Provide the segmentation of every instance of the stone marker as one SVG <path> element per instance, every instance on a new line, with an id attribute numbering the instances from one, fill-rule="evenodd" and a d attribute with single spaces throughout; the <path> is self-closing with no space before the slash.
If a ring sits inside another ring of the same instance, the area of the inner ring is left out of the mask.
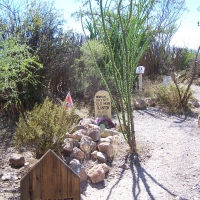
<path id="1" fill-rule="evenodd" d="M 101 90 L 102 91 L 98 91 L 95 95 L 94 100 L 95 114 L 95 118 L 100 117 L 112 118 L 111 117 L 111 102 L 109 94 L 107 91 Z"/>
<path id="2" fill-rule="evenodd" d="M 163 76 L 163 84 L 168 87 L 170 86 L 171 82 L 171 76 Z"/>

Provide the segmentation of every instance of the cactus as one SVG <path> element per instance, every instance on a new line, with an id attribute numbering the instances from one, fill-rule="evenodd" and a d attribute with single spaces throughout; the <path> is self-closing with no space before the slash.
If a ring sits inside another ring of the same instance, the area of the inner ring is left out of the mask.
<path id="1" fill-rule="evenodd" d="M 102 134 L 100 134 L 104 137 L 110 136 L 109 135 L 109 134 L 107 130 L 106 129 L 105 124 L 100 124 L 99 126 L 101 130 Z"/>

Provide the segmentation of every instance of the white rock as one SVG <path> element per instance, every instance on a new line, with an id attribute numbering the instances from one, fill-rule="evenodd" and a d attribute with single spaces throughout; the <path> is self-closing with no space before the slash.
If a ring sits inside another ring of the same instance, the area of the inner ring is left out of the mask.
<path id="1" fill-rule="evenodd" d="M 97 152 L 97 159 L 100 161 L 105 163 L 107 161 L 107 157 L 106 154 L 105 154 L 101 152 Z"/>
<path id="2" fill-rule="evenodd" d="M 99 151 L 105 153 L 108 158 L 112 158 L 114 154 L 113 150 L 113 146 L 108 142 L 103 142 L 99 144 L 98 147 Z"/>
<path id="3" fill-rule="evenodd" d="M 105 173 L 110 169 L 104 162 L 103 164 L 99 164 L 93 167 L 88 171 L 88 175 L 90 179 L 92 182 L 93 183 L 97 183 L 103 181 L 105 178 Z"/>
<path id="4" fill-rule="evenodd" d="M 91 154 L 91 158 L 93 159 L 97 159 L 97 152 L 99 151 L 93 151 Z"/>

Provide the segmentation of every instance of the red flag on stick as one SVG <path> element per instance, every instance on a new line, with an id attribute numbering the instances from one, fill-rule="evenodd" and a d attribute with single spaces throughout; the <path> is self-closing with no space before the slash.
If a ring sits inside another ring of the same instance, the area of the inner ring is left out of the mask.
<path id="1" fill-rule="evenodd" d="M 65 107 L 68 108 L 72 108 L 73 104 L 72 99 L 69 91 L 68 93 L 65 100 L 66 104 L 65 102 Z"/>

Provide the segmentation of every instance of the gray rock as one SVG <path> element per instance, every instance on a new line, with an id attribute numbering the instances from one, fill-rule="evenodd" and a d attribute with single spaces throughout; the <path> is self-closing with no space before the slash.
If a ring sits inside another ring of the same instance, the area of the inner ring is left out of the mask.
<path id="1" fill-rule="evenodd" d="M 25 159 L 22 155 L 22 157 L 13 157 L 9 159 L 10 164 L 15 166 L 16 167 L 20 167 L 24 166 L 25 162 Z"/>
<path id="2" fill-rule="evenodd" d="M 76 140 L 76 141 L 73 142 L 73 147 L 78 147 L 79 149 L 80 145 L 80 142 Z"/>
<path id="3" fill-rule="evenodd" d="M 91 158 L 93 159 L 97 159 L 97 152 L 99 151 L 93 151 L 91 154 Z"/>
<path id="4" fill-rule="evenodd" d="M 105 173 L 110 169 L 104 162 L 103 164 L 99 164 L 93 167 L 88 171 L 88 175 L 92 183 L 97 183 L 103 181 L 105 178 Z"/>
<path id="5" fill-rule="evenodd" d="M 80 161 L 84 161 L 82 160 L 86 157 L 85 156 L 84 152 L 79 149 L 80 148 L 74 147 L 70 155 L 71 158 L 75 158 L 79 160 Z"/>
<path id="6" fill-rule="evenodd" d="M 86 130 L 85 129 L 81 129 L 76 131 L 72 134 L 74 139 L 81 139 L 85 134 L 86 136 Z"/>
<path id="7" fill-rule="evenodd" d="M 87 179 L 88 178 L 85 167 L 81 164 L 80 164 L 79 160 L 75 159 L 73 159 L 69 164 L 69 165 L 80 177 L 80 182 L 85 182 Z"/>
<path id="8" fill-rule="evenodd" d="M 106 154 L 105 154 L 101 152 L 97 152 L 97 159 L 100 161 L 105 163 L 107 161 L 107 157 Z"/>
<path id="9" fill-rule="evenodd" d="M 148 107 L 155 107 L 156 105 L 155 100 L 151 99 L 153 98 L 147 97 L 149 98 L 145 98 L 145 102 Z"/>
<path id="10" fill-rule="evenodd" d="M 87 134 L 88 136 L 92 138 L 92 140 L 96 142 L 100 140 L 101 135 L 101 131 L 98 129 L 91 129 L 93 130 L 89 130 Z"/>
<path id="11" fill-rule="evenodd" d="M 199 102 L 195 101 L 194 100 L 193 105 L 195 108 L 199 108 L 200 104 L 199 106 Z"/>
<path id="12" fill-rule="evenodd" d="M 69 138 L 78 139 L 79 140 L 86 134 L 86 130 L 85 129 L 81 129 L 76 131 L 72 134 L 66 133 L 66 137 Z"/>
<path id="13" fill-rule="evenodd" d="M 70 161 L 69 165 L 72 166 L 80 165 L 80 161 L 78 159 L 74 159 Z"/>
<path id="14" fill-rule="evenodd" d="M 134 105 L 135 109 L 145 109 L 146 108 L 146 104 L 145 101 L 139 98 L 135 100 Z"/>
<path id="15" fill-rule="evenodd" d="M 91 149 L 91 152 L 95 151 L 97 147 L 97 143 L 93 141 L 92 141 L 90 145 Z"/>
<path id="16" fill-rule="evenodd" d="M 99 144 L 98 147 L 99 151 L 105 153 L 108 158 L 112 158 L 114 154 L 113 150 L 113 146 L 108 142 L 103 142 Z"/>
<path id="17" fill-rule="evenodd" d="M 63 149 L 64 150 L 68 152 L 71 152 L 73 149 L 73 142 L 71 141 L 65 141 L 65 143 Z"/>
<path id="18" fill-rule="evenodd" d="M 87 136 L 83 136 L 81 139 L 80 144 L 80 149 L 86 154 L 92 153 L 91 152 L 91 145 L 92 139 L 91 138 Z"/>

